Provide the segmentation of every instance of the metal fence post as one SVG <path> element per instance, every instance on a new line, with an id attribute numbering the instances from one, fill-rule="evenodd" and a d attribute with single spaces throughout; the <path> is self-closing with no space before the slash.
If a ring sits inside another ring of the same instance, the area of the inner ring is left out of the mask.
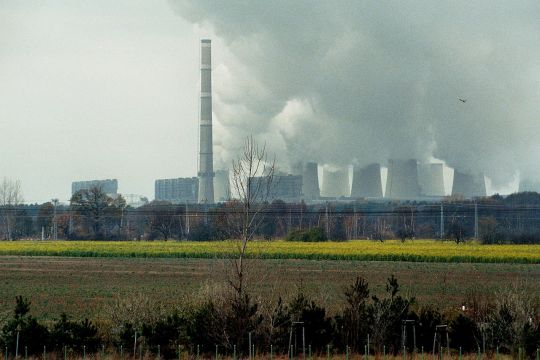
<path id="1" fill-rule="evenodd" d="M 46 346 L 44 346 L 43 349 L 43 360 L 46 360 Z"/>
<path id="2" fill-rule="evenodd" d="M 83 345 L 83 360 L 86 360 L 86 347 L 87 346 Z"/>
<path id="3" fill-rule="evenodd" d="M 327 344 L 327 360 L 330 360 L 330 346 L 331 345 Z"/>
<path id="4" fill-rule="evenodd" d="M 270 348 L 270 360 L 273 360 L 273 347 L 271 343 Z"/>
<path id="5" fill-rule="evenodd" d="M 158 359 L 162 358 L 161 357 L 160 352 L 160 346 L 158 343 Z"/>
<path id="6" fill-rule="evenodd" d="M 236 345 L 234 345 L 233 348 L 233 360 L 236 360 Z"/>

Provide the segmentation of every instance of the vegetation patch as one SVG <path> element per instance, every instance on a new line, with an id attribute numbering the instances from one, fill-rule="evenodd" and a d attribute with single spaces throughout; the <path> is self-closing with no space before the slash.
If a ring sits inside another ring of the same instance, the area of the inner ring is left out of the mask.
<path id="1" fill-rule="evenodd" d="M 246 253 L 247 257 L 255 259 L 289 259 L 387 261 L 431 262 L 480 263 L 523 263 L 536 264 L 540 263 L 540 245 L 484 245 L 473 242 L 456 244 L 455 242 L 430 240 L 416 240 L 404 242 L 393 240 L 382 242 L 362 240 L 343 242 L 321 242 L 313 243 L 302 241 L 283 241 L 255 241 Z M 0 255 L 46 256 L 97 257 L 185 258 L 229 258 L 234 256 L 237 244 L 232 241 L 209 242 L 181 241 L 156 241 L 150 242 L 130 241 L 17 241 L 15 242 L 0 242 Z"/>

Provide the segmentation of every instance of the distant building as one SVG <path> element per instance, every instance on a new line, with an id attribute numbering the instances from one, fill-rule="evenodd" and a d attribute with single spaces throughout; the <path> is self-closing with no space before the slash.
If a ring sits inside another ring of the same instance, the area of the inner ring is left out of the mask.
<path id="1" fill-rule="evenodd" d="M 261 189 L 259 192 L 259 196 L 261 200 L 265 197 L 267 201 L 282 200 L 286 202 L 297 202 L 301 200 L 302 194 L 302 175 L 295 175 L 275 174 L 272 179 L 272 181 L 268 189 L 265 178 L 257 177 L 253 178 L 251 183 L 252 191 L 256 191 L 255 188 L 261 183 Z M 265 193 L 268 190 L 268 194 Z"/>
<path id="2" fill-rule="evenodd" d="M 94 188 L 99 188 L 108 195 L 115 197 L 118 193 L 118 183 L 117 179 L 107 179 L 103 180 L 98 180 L 80 181 L 72 182 L 72 195 L 81 190 L 88 190 Z"/>
<path id="3" fill-rule="evenodd" d="M 198 199 L 198 177 L 193 177 L 191 178 L 159 179 L 155 181 L 155 200 L 162 201 L 168 201 L 172 203 L 196 203 Z"/>

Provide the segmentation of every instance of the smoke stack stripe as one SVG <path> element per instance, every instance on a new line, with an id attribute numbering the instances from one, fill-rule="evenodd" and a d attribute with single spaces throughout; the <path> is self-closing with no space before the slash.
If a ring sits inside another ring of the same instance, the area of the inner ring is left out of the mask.
<path id="1" fill-rule="evenodd" d="M 204 38 L 201 42 L 201 79 L 199 125 L 200 126 L 199 139 L 199 159 L 198 163 L 199 169 L 198 175 L 199 181 L 198 202 L 206 204 L 214 204 L 214 188 L 213 179 L 214 175 L 213 168 L 212 129 L 212 101 L 211 78 L 211 40 Z"/>

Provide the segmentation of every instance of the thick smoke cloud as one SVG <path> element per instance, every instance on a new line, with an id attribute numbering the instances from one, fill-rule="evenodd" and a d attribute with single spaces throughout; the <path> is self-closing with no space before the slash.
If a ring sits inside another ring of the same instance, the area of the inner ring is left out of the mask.
<path id="1" fill-rule="evenodd" d="M 271 151 L 276 152 L 279 161 L 292 164 L 299 160 L 312 160 L 324 163 L 364 165 L 374 161 L 384 163 L 389 158 L 444 159 L 450 166 L 474 172 L 484 172 L 499 184 L 511 180 L 517 171 L 539 180 L 540 140 L 540 1 L 530 1 L 339 1 L 231 1 L 227 2 L 172 0 L 171 4 L 180 15 L 210 32 L 223 51 L 214 57 L 215 65 L 214 76 L 217 154 L 222 162 L 228 162 L 248 132 L 266 140 Z M 468 99 L 466 103 L 459 102 L 458 98 Z"/>

